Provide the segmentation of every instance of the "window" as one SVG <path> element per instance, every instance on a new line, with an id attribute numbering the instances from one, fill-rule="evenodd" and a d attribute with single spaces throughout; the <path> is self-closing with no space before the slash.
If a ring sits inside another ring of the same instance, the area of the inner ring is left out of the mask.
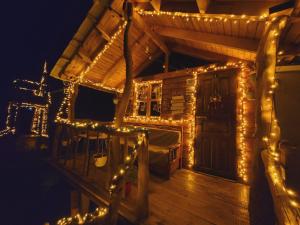
<path id="1" fill-rule="evenodd" d="M 136 99 L 135 112 L 137 116 L 144 116 L 159 117 L 161 114 L 161 110 L 162 88 L 162 81 L 152 81 L 150 82 L 146 82 L 136 83 L 136 89 L 135 87 L 136 93 Z"/>

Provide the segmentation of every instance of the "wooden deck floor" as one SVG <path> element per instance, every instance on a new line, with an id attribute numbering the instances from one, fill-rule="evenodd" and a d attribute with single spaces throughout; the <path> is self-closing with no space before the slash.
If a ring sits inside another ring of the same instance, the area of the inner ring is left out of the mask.
<path id="1" fill-rule="evenodd" d="M 237 183 L 221 178 L 193 172 L 185 169 L 175 171 L 177 172 L 168 180 L 163 180 L 151 175 L 149 190 L 149 205 L 150 211 L 148 219 L 141 224 L 146 225 L 209 225 L 213 224 L 220 225 L 245 225 L 249 224 L 248 209 L 247 210 L 249 191 L 248 186 Z M 108 194 L 103 193 L 103 185 L 105 182 L 105 172 L 94 167 L 92 162 L 90 166 L 90 173 L 88 177 L 81 176 L 81 172 L 83 167 L 82 160 L 78 160 L 77 167 L 72 169 L 70 160 L 65 167 L 60 166 L 56 167 L 74 184 L 89 195 L 97 203 L 108 200 Z M 136 187 L 132 186 L 131 196 L 122 202 L 121 209 L 121 214 L 126 218 L 133 222 L 133 216 L 131 212 L 131 208 L 134 204 L 135 200 L 131 198 L 136 194 Z"/>
<path id="2" fill-rule="evenodd" d="M 224 179 L 196 173 L 186 170 L 178 170 L 169 181 L 152 180 L 150 184 L 150 217 L 142 225 L 206 225 L 210 224 L 225 225 L 243 225 L 249 224 L 248 210 L 247 207 L 248 203 L 249 189 L 247 186 L 229 181 Z"/>

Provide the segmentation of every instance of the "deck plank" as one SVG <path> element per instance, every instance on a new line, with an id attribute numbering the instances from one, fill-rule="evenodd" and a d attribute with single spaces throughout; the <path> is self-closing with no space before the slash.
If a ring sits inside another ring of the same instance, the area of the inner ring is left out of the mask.
<path id="1" fill-rule="evenodd" d="M 244 225 L 249 224 L 248 205 L 249 188 L 247 186 L 233 182 L 220 178 L 200 174 L 187 170 L 178 170 L 170 180 L 166 181 L 159 181 L 151 180 L 150 189 L 150 194 L 149 198 L 150 202 L 150 217 L 142 224 L 147 225 L 180 225 L 205 224 Z"/>

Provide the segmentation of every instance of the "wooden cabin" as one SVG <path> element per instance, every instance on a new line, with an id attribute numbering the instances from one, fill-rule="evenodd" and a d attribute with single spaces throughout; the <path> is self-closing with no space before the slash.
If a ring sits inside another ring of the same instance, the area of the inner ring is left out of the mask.
<path id="1" fill-rule="evenodd" d="M 40 82 L 33 81 L 29 80 L 23 80 L 17 79 L 13 81 L 13 85 L 15 93 L 10 99 L 8 105 L 6 123 L 6 127 L 0 131 L 0 138 L 8 135 L 15 134 L 19 136 L 36 137 L 48 137 L 48 116 L 49 106 L 51 102 L 50 95 L 47 89 L 47 84 L 46 80 L 48 75 L 47 67 L 47 63 L 45 62 Z"/>
<path id="2" fill-rule="evenodd" d="M 56 121 L 59 125 L 59 132 L 69 126 L 68 134 L 57 133 L 54 140 L 55 152 L 53 156 L 59 163 L 52 163 L 69 178 L 73 184 L 96 202 L 109 202 L 107 195 L 103 196 L 89 185 L 89 144 L 93 140 L 98 144 L 103 133 L 113 139 L 116 135 L 121 139 L 118 145 L 127 155 L 130 148 L 135 149 L 131 136 L 138 139 L 142 136 L 146 139 L 140 140 L 143 146 L 138 160 L 137 195 L 138 206 L 147 204 L 132 214 L 126 206 L 128 199 L 121 204 L 119 213 L 132 222 L 149 221 L 144 224 L 153 224 L 158 221 L 164 224 L 249 224 L 248 207 L 249 184 L 256 193 L 263 179 L 268 181 L 267 193 L 273 195 L 274 209 L 278 224 L 300 224 L 299 198 L 300 190 L 297 173 L 299 153 L 296 141 L 289 140 L 289 135 L 282 137 L 286 126 L 281 121 L 288 119 L 278 115 L 278 104 L 283 107 L 284 97 L 279 96 L 281 83 L 286 79 L 282 72 L 294 77 L 300 71 L 299 62 L 299 2 L 279 0 L 267 1 L 254 0 L 242 1 L 212 0 L 189 0 L 183 1 L 167 0 L 132 0 L 133 6 L 132 18 L 128 21 L 123 11 L 123 1 L 117 0 L 95 1 L 85 19 L 52 70 L 51 76 L 71 83 L 66 89 L 66 95 Z M 77 121 L 74 112 L 74 104 L 76 100 L 78 85 L 116 94 L 116 108 L 124 100 L 128 70 L 132 73 L 134 80 L 128 98 L 123 127 L 109 129 L 99 121 Z M 59 157 L 68 155 L 60 152 L 60 147 L 78 149 L 82 138 L 89 139 L 85 143 L 86 160 L 82 168 L 88 179 L 81 181 L 83 175 L 72 174 L 77 168 L 69 160 L 77 161 L 66 156 L 63 163 Z M 188 208 L 187 200 L 181 199 L 181 203 L 185 209 L 175 207 L 174 212 L 168 202 L 169 197 L 185 195 L 214 204 L 205 211 L 196 203 L 191 203 L 197 210 Z M 178 69 L 171 59 L 172 54 L 181 54 L 206 63 L 196 66 Z M 129 22 L 130 24 L 127 49 L 132 58 L 132 65 L 128 66 L 124 59 L 124 33 Z M 232 212 L 226 212 L 226 203 L 208 197 L 215 194 L 221 198 L 230 199 L 232 210 L 240 210 L 240 214 L 233 213 L 233 217 L 227 216 Z M 194 195 L 195 182 L 213 191 L 207 196 L 202 193 Z M 188 210 L 193 213 L 181 212 L 182 217 L 191 217 L 191 220 L 176 218 L 177 211 Z M 151 188 L 162 191 L 161 195 L 151 194 Z M 264 224 L 258 222 L 261 218 L 252 219 L 252 224 Z M 148 180 L 150 170 L 150 193 L 148 197 Z M 119 161 L 112 153 L 110 162 Z M 178 190 L 178 185 L 187 188 L 186 194 L 183 190 Z M 158 72 L 144 74 L 147 69 Z M 117 145 L 109 144 L 113 152 Z M 76 142 L 75 147 L 70 147 L 72 141 Z M 221 184 L 227 192 L 217 187 Z M 214 215 L 219 213 L 223 218 L 218 218 Z M 236 183 L 231 183 L 223 178 L 230 179 Z M 241 200 L 235 195 L 244 196 Z M 159 183 L 156 179 L 163 179 Z"/>

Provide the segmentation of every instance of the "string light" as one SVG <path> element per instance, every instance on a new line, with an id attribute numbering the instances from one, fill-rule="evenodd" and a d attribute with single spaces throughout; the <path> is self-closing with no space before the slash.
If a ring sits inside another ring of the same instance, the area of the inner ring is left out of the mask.
<path id="1" fill-rule="evenodd" d="M 102 57 L 105 53 L 114 43 L 118 38 L 124 30 L 127 24 L 127 21 L 124 21 L 122 25 L 119 26 L 117 30 L 112 36 L 108 42 L 99 53 L 88 67 L 82 72 L 81 73 L 76 83 L 84 84 L 86 83 L 90 83 L 90 81 L 84 79 L 84 78 L 89 71 L 93 68 Z M 104 88 L 109 88 L 99 83 L 95 86 L 98 86 Z"/>
<path id="2" fill-rule="evenodd" d="M 237 91 L 238 95 L 237 106 L 237 144 L 239 152 L 238 157 L 238 166 L 237 164 L 238 171 L 238 175 L 244 182 L 248 182 L 249 176 L 248 172 L 249 162 L 248 150 L 247 136 L 249 131 L 248 129 L 248 125 L 250 122 L 247 116 L 247 108 L 249 108 L 248 104 L 247 93 L 247 83 L 249 83 L 249 71 L 245 65 L 241 65 L 239 74 L 238 79 L 238 84 Z"/>
<path id="3" fill-rule="evenodd" d="M 173 19 L 180 18 L 184 19 L 188 21 L 192 19 L 197 19 L 195 20 L 199 21 L 203 19 L 204 22 L 209 22 L 209 23 L 217 21 L 221 21 L 226 22 L 229 20 L 233 20 L 235 24 L 236 22 L 237 24 L 237 20 L 243 20 L 247 22 L 248 23 L 258 21 L 267 22 L 268 17 L 267 13 L 260 16 L 251 16 L 243 14 L 244 15 L 236 15 L 230 14 L 232 15 L 224 14 L 218 14 L 220 15 L 214 14 L 209 14 L 189 13 L 180 12 L 160 11 L 147 11 L 142 9 L 138 9 L 136 8 L 135 10 L 139 15 L 144 16 L 168 16 L 172 18 Z"/>
<path id="4" fill-rule="evenodd" d="M 64 83 L 65 86 L 64 91 L 64 99 L 63 99 L 58 111 L 57 116 L 56 114 L 55 122 L 70 124 L 71 122 L 69 118 L 69 114 L 71 105 L 71 98 L 74 93 L 75 84 L 73 83 Z"/>
<path id="5" fill-rule="evenodd" d="M 96 210 L 92 213 L 88 213 L 83 216 L 82 216 L 79 214 L 78 214 L 73 217 L 63 218 L 59 220 L 56 224 L 59 225 L 70 225 L 90 223 L 104 218 L 107 214 L 108 213 L 108 209 L 103 207 L 104 208 L 96 208 Z"/>
<path id="6" fill-rule="evenodd" d="M 6 128 L 0 132 L 0 138 L 9 134 L 15 134 L 16 130 L 15 124 L 16 124 L 17 117 L 19 110 L 23 108 L 31 110 L 34 110 L 34 113 L 31 126 L 31 132 L 36 135 L 46 137 L 48 137 L 48 114 L 49 106 L 51 103 L 51 97 L 50 93 L 45 91 L 47 86 L 46 82 L 47 68 L 47 63 L 45 63 L 43 72 L 42 77 L 40 82 L 37 82 L 24 79 L 24 80 L 17 79 L 13 81 L 13 84 L 16 85 L 16 88 L 23 91 L 29 91 L 35 96 L 41 97 L 46 99 L 46 104 L 37 104 L 29 102 L 9 102 L 8 106 L 6 122 Z"/>
<path id="7" fill-rule="evenodd" d="M 48 137 L 48 132 L 47 128 L 48 118 L 47 113 L 48 115 L 48 104 L 44 105 L 22 102 L 23 103 L 14 102 L 10 102 L 8 108 L 8 113 L 6 123 L 6 128 L 2 131 L 0 133 L 0 137 L 10 134 L 15 134 L 16 130 L 15 124 L 17 119 L 17 115 L 20 109 L 23 108 L 27 109 L 34 110 L 34 114 L 31 127 L 31 132 L 37 135 Z"/>
<path id="8" fill-rule="evenodd" d="M 264 73 L 265 79 L 265 87 L 263 91 L 261 106 L 262 118 L 265 124 L 268 128 L 268 133 L 263 136 L 262 139 L 263 143 L 266 145 L 267 153 L 268 158 L 267 159 L 266 169 L 272 183 L 276 191 L 276 196 L 283 196 L 285 201 L 289 203 L 291 207 L 296 208 L 300 207 L 299 200 L 298 196 L 300 195 L 295 191 L 286 187 L 284 175 L 282 175 L 280 161 L 280 150 L 278 147 L 278 143 L 280 139 L 280 127 L 276 115 L 275 109 L 274 94 L 278 85 L 278 83 L 275 77 L 275 73 L 270 69 Z M 286 21 L 284 17 L 279 21 L 276 29 L 270 31 L 270 35 L 268 38 L 269 44 L 267 51 L 273 51 L 274 56 L 281 55 L 285 52 L 282 51 L 276 52 L 276 44 L 279 40 L 279 29 L 283 29 L 284 25 Z M 273 22 L 277 19 L 273 17 L 272 22 Z"/>

